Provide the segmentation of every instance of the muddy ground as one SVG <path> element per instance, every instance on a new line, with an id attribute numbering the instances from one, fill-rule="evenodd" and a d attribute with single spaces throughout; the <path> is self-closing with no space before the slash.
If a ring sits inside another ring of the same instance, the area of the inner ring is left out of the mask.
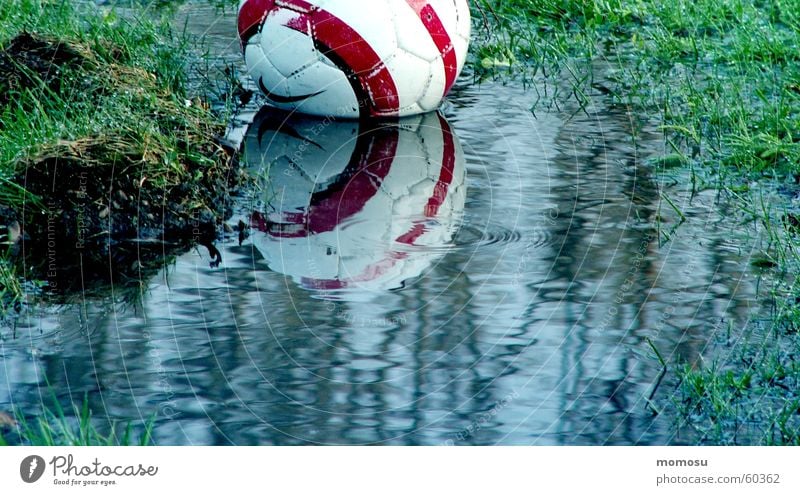
<path id="1" fill-rule="evenodd" d="M 137 137 L 114 133 L 93 135 L 39 146 L 34 154 L 11 166 L 15 170 L 12 182 L 25 190 L 24 200 L 17 204 L 0 205 L 0 225 L 6 225 L 11 243 L 9 257 L 19 273 L 49 294 L 60 298 L 105 293 L 112 283 L 117 291 L 127 286 L 137 287 L 176 255 L 196 245 L 208 246 L 213 258 L 216 254 L 213 246 L 230 214 L 230 195 L 242 179 L 234 151 L 223 144 L 219 137 L 225 130 L 219 122 L 182 128 L 173 122 L 173 131 L 179 136 L 175 157 L 202 155 L 199 160 L 185 160 L 177 165 L 180 176 L 155 179 L 151 176 L 162 156 L 137 143 Z M 29 90 L 58 94 L 84 83 L 83 75 L 92 71 L 115 73 L 84 46 L 24 33 L 9 42 L 0 54 L 0 106 L 6 105 L 22 91 Z M 169 115 L 152 118 L 170 120 Z"/>

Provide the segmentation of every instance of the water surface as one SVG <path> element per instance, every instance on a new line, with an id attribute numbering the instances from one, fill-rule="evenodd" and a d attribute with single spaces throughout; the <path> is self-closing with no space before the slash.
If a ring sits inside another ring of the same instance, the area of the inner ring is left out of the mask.
<path id="1" fill-rule="evenodd" d="M 157 412 L 154 439 L 157 444 L 673 444 L 691 441 L 675 430 L 669 416 L 654 416 L 646 405 L 662 370 L 648 340 L 667 358 L 694 361 L 727 330 L 728 322 L 747 320 L 756 300 L 756 275 L 747 262 L 754 240 L 732 239 L 728 212 L 712 191 L 691 193 L 688 174 L 657 175 L 646 159 L 661 152 L 661 137 L 637 116 L 598 98 L 584 110 L 569 105 L 529 110 L 537 92 L 513 83 L 475 83 L 463 77 L 440 113 L 379 127 L 260 115 L 243 140 L 247 165 L 261 180 L 237 199 L 235 218 L 253 227 L 241 246 L 235 233 L 219 245 L 223 262 L 216 268 L 204 247 L 186 254 L 146 284 L 140 301 L 124 302 L 114 293 L 108 300 L 37 309 L 14 327 L 0 330 L 0 410 L 37 411 L 51 387 L 64 403 L 88 395 L 95 417 L 122 421 L 146 419 Z M 663 236 L 676 226 L 677 215 L 661 200 L 663 190 L 689 219 L 666 243 Z M 658 399 L 668 401 L 670 392 L 661 390 Z"/>

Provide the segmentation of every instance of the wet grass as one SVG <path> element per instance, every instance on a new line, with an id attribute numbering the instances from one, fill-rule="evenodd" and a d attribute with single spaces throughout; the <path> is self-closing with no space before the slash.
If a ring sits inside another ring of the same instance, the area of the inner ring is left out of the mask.
<path id="1" fill-rule="evenodd" d="M 702 365 L 686 365 L 675 367 L 679 381 L 673 401 L 680 416 L 680 423 L 696 430 L 701 441 L 718 444 L 732 444 L 800 445 L 800 360 L 800 335 L 797 330 L 800 317 L 797 300 L 784 297 L 787 287 L 777 289 L 773 299 L 778 302 L 770 316 L 752 322 L 744 329 L 728 329 L 729 334 L 722 355 Z"/>
<path id="2" fill-rule="evenodd" d="M 53 396 L 52 407 L 44 408 L 43 412 L 32 419 L 27 418 L 21 414 L 9 415 L 4 413 L 0 419 L 0 446 L 16 445 L 39 446 L 146 446 L 152 444 L 152 436 L 153 420 L 147 421 L 137 430 L 130 421 L 125 425 L 104 421 L 103 433 L 92 414 L 88 399 L 85 397 L 81 405 L 73 404 L 71 413 L 67 415 L 59 402 Z"/>
<path id="3" fill-rule="evenodd" d="M 214 225 L 226 214 L 220 205 L 231 182 L 232 154 L 217 142 L 225 123 L 201 101 L 192 98 L 187 87 L 187 60 L 191 59 L 186 39 L 173 32 L 166 21 L 117 15 L 114 10 L 101 10 L 64 0 L 8 0 L 0 13 L 0 248 L 0 313 L 19 303 L 23 280 L 38 280 L 45 289 L 85 292 L 86 286 L 71 286 L 85 274 L 119 280 L 141 280 L 141 271 L 176 249 L 214 239 Z M 158 241 L 149 256 L 141 241 Z"/>
<path id="4" fill-rule="evenodd" d="M 763 270 L 775 283 L 765 317 L 729 331 L 739 339 L 715 349 L 707 361 L 667 364 L 674 388 L 663 401 L 677 412 L 680 424 L 695 430 L 701 443 L 798 444 L 800 439 L 800 290 L 795 281 L 800 270 L 800 214 L 795 205 L 800 189 L 800 2 L 789 0 L 480 0 L 474 5 L 476 16 L 484 21 L 472 62 L 479 76 L 490 77 L 502 72 L 525 78 L 566 77 L 573 85 L 570 96 L 584 103 L 588 94 L 611 99 L 659 122 L 665 141 L 665 153 L 649 162 L 657 174 L 677 167 L 692 169 L 692 190 L 712 189 L 734 201 L 748 225 L 760 231 L 765 239 L 764 255 L 753 260 L 753 268 Z M 675 223 L 688 221 L 676 203 L 665 197 L 662 210 L 675 212 Z M 662 243 L 680 233 L 680 227 L 662 232 Z M 603 73 L 594 73 L 597 60 L 604 60 Z"/>
<path id="5" fill-rule="evenodd" d="M 643 1 L 639 0 L 578 1 L 524 0 L 481 0 L 486 18 L 497 19 L 501 29 L 493 29 L 475 51 L 478 59 L 513 57 L 518 72 L 530 75 L 551 68 L 584 74 L 590 61 L 604 57 L 610 64 L 609 72 L 575 79 L 584 84 L 575 91 L 589 92 L 593 83 L 618 100 L 659 114 L 671 146 L 670 161 L 682 163 L 692 160 L 718 167 L 722 165 L 758 176 L 796 173 L 800 150 L 800 117 L 797 110 L 800 93 L 800 4 L 794 1 L 708 0 Z"/>

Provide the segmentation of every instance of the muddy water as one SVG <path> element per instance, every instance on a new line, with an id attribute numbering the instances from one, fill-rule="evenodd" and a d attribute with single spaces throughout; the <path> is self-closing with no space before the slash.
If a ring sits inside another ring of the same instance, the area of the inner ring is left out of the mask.
<path id="1" fill-rule="evenodd" d="M 669 404 L 672 388 L 655 389 L 661 368 L 648 340 L 669 360 L 695 361 L 724 336 L 730 322 L 744 321 L 753 312 L 757 283 L 747 259 L 755 239 L 731 239 L 729 214 L 711 191 L 692 193 L 688 173 L 658 174 L 647 162 L 661 147 L 659 136 L 635 116 L 598 98 L 584 111 L 566 106 L 530 110 L 536 92 L 514 84 L 474 84 L 466 77 L 440 113 L 379 127 L 259 114 L 243 140 L 247 164 L 260 180 L 235 203 L 236 218 L 253 226 L 241 246 L 235 233 L 219 245 L 223 262 L 216 268 L 204 248 L 187 254 L 145 284 L 140 301 L 125 302 L 117 295 L 72 306 L 42 308 L 1 333 L 0 410 L 16 408 L 33 415 L 48 396 L 48 383 L 63 402 L 88 396 L 96 418 L 122 421 L 146 419 L 157 412 L 154 439 L 159 444 L 677 444 L 692 440 L 675 429 L 669 415 L 654 416 L 647 407 L 647 397 Z M 661 199 L 664 192 L 689 220 L 674 231 L 678 215 Z M 236 50 L 226 40 L 220 50 Z"/>

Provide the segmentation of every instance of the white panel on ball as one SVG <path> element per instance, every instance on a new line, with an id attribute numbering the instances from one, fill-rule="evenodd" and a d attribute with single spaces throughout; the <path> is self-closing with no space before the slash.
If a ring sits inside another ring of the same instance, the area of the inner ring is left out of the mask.
<path id="1" fill-rule="evenodd" d="M 284 25 L 294 14 L 287 10 L 275 10 L 269 14 L 265 22 L 265 27 L 261 32 L 260 45 L 267 57 L 276 69 L 285 77 L 290 77 L 304 67 L 319 60 L 319 56 L 312 39 L 305 34 L 289 28 Z"/>
<path id="2" fill-rule="evenodd" d="M 441 103 L 465 64 L 470 34 L 470 15 L 467 0 L 371 0 L 367 3 L 348 0 L 246 0 L 240 5 L 239 30 L 249 71 L 276 107 L 324 116 L 374 118 L 411 115 L 433 110 Z M 251 50 L 263 51 L 262 57 L 250 53 Z M 265 57 L 271 64 L 261 63 Z"/>

